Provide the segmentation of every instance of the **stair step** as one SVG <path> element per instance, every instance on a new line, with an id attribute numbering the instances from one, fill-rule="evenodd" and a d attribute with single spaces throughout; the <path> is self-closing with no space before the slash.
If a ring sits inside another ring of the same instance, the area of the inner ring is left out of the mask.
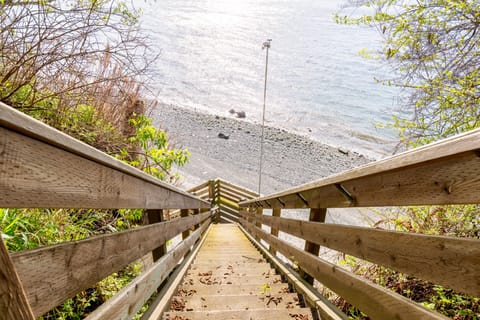
<path id="1" fill-rule="evenodd" d="M 205 255 L 217 255 L 221 256 L 240 255 L 256 255 L 261 256 L 259 252 L 256 250 L 252 248 L 253 249 L 248 249 L 240 248 L 236 249 L 232 248 L 231 250 L 223 249 L 225 250 L 219 249 L 209 249 L 207 248 L 203 249 L 202 247 L 202 251 L 199 254 L 200 256 Z"/>
<path id="2" fill-rule="evenodd" d="M 219 310 L 238 310 L 261 309 L 287 309 L 300 308 L 301 304 L 296 293 L 286 293 L 288 294 L 254 295 L 199 295 L 183 297 L 177 296 L 173 297 L 171 307 L 171 311 L 196 311 Z"/>
<path id="3" fill-rule="evenodd" d="M 259 294 L 264 291 L 267 294 L 272 294 L 289 293 L 289 289 L 288 284 L 284 283 L 277 283 L 275 284 L 271 284 L 266 287 L 262 284 L 260 285 L 256 284 L 228 285 L 185 285 L 180 287 L 178 291 L 177 295 L 182 296 L 207 295 L 252 295 Z"/>
<path id="4" fill-rule="evenodd" d="M 244 267 L 248 267 L 254 265 L 262 264 L 264 263 L 269 264 L 265 259 L 261 258 L 256 259 L 249 257 L 245 257 L 247 258 L 242 258 L 242 260 L 229 259 L 225 260 L 218 259 L 202 260 L 195 260 L 192 264 L 192 266 L 199 266 L 210 265 L 214 264 L 218 266 L 224 266 L 226 267 L 230 265 Z"/>
<path id="5" fill-rule="evenodd" d="M 267 284 L 269 285 L 283 282 L 280 275 L 266 275 L 244 276 L 234 276 L 230 275 L 216 276 L 209 276 L 201 277 L 189 275 L 184 278 L 182 283 L 185 285 L 202 285 L 200 284 L 209 285 L 230 285 L 253 284 L 262 285 Z"/>
<path id="6" fill-rule="evenodd" d="M 287 309 L 283 310 L 267 309 L 248 310 L 216 311 L 205 311 L 183 312 L 174 311 L 165 313 L 162 320 L 201 320 L 205 319 L 210 320 L 269 320 L 273 319 L 278 320 L 313 320 L 313 318 L 310 309 L 306 308 L 297 308 L 293 309 Z"/>
<path id="7" fill-rule="evenodd" d="M 197 262 L 202 261 L 227 261 L 250 262 L 257 262 L 260 260 L 265 261 L 265 259 L 258 252 L 251 254 L 253 253 L 247 254 L 237 254 L 219 255 L 211 253 L 207 254 L 203 254 L 201 251 L 196 257 L 195 261 Z"/>
<path id="8" fill-rule="evenodd" d="M 215 276 L 228 274 L 231 275 L 235 275 L 260 274 L 267 273 L 271 274 L 275 274 L 275 269 L 271 268 L 269 264 L 256 264 L 252 266 L 243 267 L 230 265 L 225 267 L 217 264 L 211 265 L 197 266 L 193 265 L 188 271 L 187 274 L 196 275 L 200 276 L 211 275 Z"/>

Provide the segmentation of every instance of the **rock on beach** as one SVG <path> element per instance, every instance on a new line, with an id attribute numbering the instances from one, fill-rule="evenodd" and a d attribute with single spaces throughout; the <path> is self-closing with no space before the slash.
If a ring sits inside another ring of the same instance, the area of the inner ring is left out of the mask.
<path id="1" fill-rule="evenodd" d="M 159 104 L 152 114 L 156 124 L 167 131 L 171 140 L 174 144 L 183 146 L 191 152 L 190 162 L 178 170 L 185 177 L 183 187 L 187 188 L 201 183 L 209 179 L 221 178 L 254 190 L 258 190 L 258 179 L 260 159 L 260 146 L 261 126 L 247 121 L 234 118 L 217 116 L 171 105 Z M 327 145 L 300 135 L 294 134 L 282 129 L 271 127 L 265 127 L 265 133 L 262 184 L 262 193 L 266 194 L 282 190 L 297 185 L 308 182 L 370 162 L 371 160 L 355 152 Z M 221 138 L 219 133 L 225 136 Z"/>

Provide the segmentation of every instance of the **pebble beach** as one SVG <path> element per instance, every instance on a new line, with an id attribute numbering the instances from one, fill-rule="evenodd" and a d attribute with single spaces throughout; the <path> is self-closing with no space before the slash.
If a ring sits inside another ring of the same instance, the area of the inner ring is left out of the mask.
<path id="1" fill-rule="evenodd" d="M 238 119 L 234 113 L 225 116 L 213 115 L 171 105 L 159 104 L 151 114 L 157 125 L 166 130 L 172 143 L 179 147 L 186 147 L 191 153 L 190 161 L 183 167 L 176 169 L 183 178 L 180 187 L 187 189 L 210 179 L 220 178 L 248 188 L 254 191 L 258 191 L 261 135 L 261 126 L 250 121 L 247 113 L 246 118 Z M 324 177 L 368 163 L 372 160 L 358 153 L 320 143 L 307 137 L 292 133 L 282 129 L 266 126 L 265 131 L 261 194 L 268 194 Z"/>

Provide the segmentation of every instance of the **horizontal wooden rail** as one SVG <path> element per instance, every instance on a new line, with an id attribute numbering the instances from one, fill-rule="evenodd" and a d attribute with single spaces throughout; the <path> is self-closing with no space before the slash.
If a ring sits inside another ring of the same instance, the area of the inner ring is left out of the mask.
<path id="1" fill-rule="evenodd" d="M 231 188 L 231 187 L 220 184 L 219 188 L 219 192 L 222 193 L 224 190 L 232 195 L 237 195 L 235 196 L 241 199 L 244 200 L 254 199 L 255 197 L 238 190 Z"/>
<path id="2" fill-rule="evenodd" d="M 231 192 L 227 189 L 221 189 L 221 196 L 224 198 L 229 199 L 229 200 L 237 203 L 240 201 L 244 200 L 245 198 L 233 192 Z"/>
<path id="3" fill-rule="evenodd" d="M 446 237 L 396 232 L 369 228 L 346 226 L 304 221 L 268 216 L 251 215 L 250 218 L 263 224 L 320 245 L 373 262 L 422 279 L 426 280 L 475 296 L 480 296 L 480 239 Z"/>
<path id="4" fill-rule="evenodd" d="M 235 185 L 220 179 L 213 181 L 214 195 L 213 203 L 218 206 L 219 210 L 220 216 L 226 218 L 225 220 L 228 222 L 237 222 L 239 214 L 239 209 L 238 202 L 247 199 L 251 199 L 259 195 L 254 192 L 249 190 Z"/>
<path id="5" fill-rule="evenodd" d="M 134 280 L 126 287 L 105 303 L 89 315 L 86 319 L 91 320 L 103 320 L 132 319 L 135 315 L 172 271 L 200 237 L 210 223 L 209 218 L 202 226 L 191 234 L 174 249 L 161 258 L 141 275 Z"/>
<path id="6" fill-rule="evenodd" d="M 39 316 L 53 308 L 82 290 L 89 288 L 105 277 L 117 271 L 156 248 L 178 234 L 210 217 L 210 212 L 201 214 L 159 223 L 126 231 L 98 236 L 75 242 L 66 243 L 17 253 L 12 255 L 13 262 L 23 284 L 31 307 L 35 315 Z"/>
<path id="7" fill-rule="evenodd" d="M 227 181 L 219 179 L 219 183 L 220 189 L 223 188 L 227 188 L 232 190 L 236 193 L 239 194 L 243 194 L 247 195 L 247 198 L 254 198 L 259 196 L 259 194 L 255 192 L 239 186 Z"/>
<path id="8" fill-rule="evenodd" d="M 149 175 L 99 151 L 5 105 L 0 102 L 0 163 L 1 167 L 0 184 L 0 207 L 23 208 L 27 207 L 68 208 L 110 208 L 177 209 L 210 208 L 209 203 L 171 186 Z"/>
<path id="9" fill-rule="evenodd" d="M 277 238 L 262 230 L 246 220 L 242 219 L 242 224 L 254 235 L 264 240 L 285 256 L 294 260 L 302 270 L 304 270 L 310 275 L 360 309 L 373 319 L 403 319 L 407 320 L 414 319 L 449 319 L 441 315 L 422 307 L 414 302 L 378 285 L 372 283 L 316 256 L 294 247 L 284 241 Z"/>
<path id="10" fill-rule="evenodd" d="M 194 187 L 187 190 L 188 193 L 200 193 L 204 192 L 204 191 L 209 189 L 210 181 L 207 181 L 199 185 Z"/>
<path id="11" fill-rule="evenodd" d="M 475 203 L 480 203 L 480 184 L 480 128 L 421 148 L 416 149 L 342 173 L 268 196 L 254 199 L 240 203 L 241 207 L 258 206 L 269 208 L 318 208 L 351 207 L 401 206 L 414 205 L 433 205 Z"/>

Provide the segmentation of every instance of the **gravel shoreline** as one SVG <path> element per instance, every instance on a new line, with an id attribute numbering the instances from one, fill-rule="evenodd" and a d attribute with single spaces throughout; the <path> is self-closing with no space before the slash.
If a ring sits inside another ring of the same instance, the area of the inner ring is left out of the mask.
<path id="1" fill-rule="evenodd" d="M 258 179 L 260 150 L 261 126 L 242 119 L 207 114 L 176 106 L 160 104 L 152 112 L 155 124 L 166 130 L 172 142 L 178 146 L 183 146 L 191 152 L 190 162 L 177 170 L 184 178 L 180 187 L 186 189 L 199 184 L 209 179 L 221 178 L 258 192 Z M 340 172 L 373 161 L 360 154 L 326 145 L 303 136 L 272 127 L 265 127 L 264 154 L 261 194 L 267 194 L 278 191 Z M 224 134 L 224 139 L 218 136 Z"/>

